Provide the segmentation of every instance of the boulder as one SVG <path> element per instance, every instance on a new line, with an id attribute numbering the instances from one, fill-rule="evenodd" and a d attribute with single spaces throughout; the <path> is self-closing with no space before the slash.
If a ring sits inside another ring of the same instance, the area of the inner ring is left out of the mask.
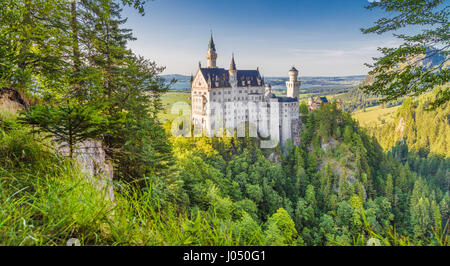
<path id="1" fill-rule="evenodd" d="M 5 87 L 1 87 L 0 90 L 0 109 L 8 111 L 12 113 L 14 113 L 18 110 L 27 110 L 30 106 L 30 102 L 25 98 L 16 90 L 11 88 Z"/>
<path id="2" fill-rule="evenodd" d="M 88 176 L 88 181 L 92 182 L 96 185 L 98 189 L 105 193 L 105 197 L 110 200 L 114 200 L 114 194 L 112 180 L 113 182 L 113 167 L 111 161 L 107 160 L 106 154 L 102 144 L 100 141 L 92 140 L 87 140 L 75 146 L 73 158 L 82 166 L 82 172 Z M 69 152 L 69 146 L 63 145 L 58 149 L 63 155 L 68 156 Z"/>

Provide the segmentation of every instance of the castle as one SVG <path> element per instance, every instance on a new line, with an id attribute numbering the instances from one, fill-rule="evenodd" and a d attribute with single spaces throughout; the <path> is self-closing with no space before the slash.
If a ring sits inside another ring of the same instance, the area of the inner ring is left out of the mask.
<path id="1" fill-rule="evenodd" d="M 287 140 L 292 139 L 294 145 L 298 145 L 300 140 L 301 121 L 299 117 L 299 107 L 298 96 L 301 83 L 298 79 L 298 71 L 294 66 L 289 72 L 289 79 L 286 83 L 287 91 L 287 97 L 277 97 L 272 93 L 270 84 L 266 84 L 258 69 L 254 70 L 238 70 L 233 53 L 229 69 L 219 68 L 216 64 L 218 56 L 212 35 L 208 47 L 206 67 L 202 67 L 200 62 L 196 75 L 191 78 L 191 121 L 195 129 L 199 130 L 208 136 L 223 136 L 224 131 L 230 137 L 236 130 L 239 137 L 244 137 L 246 128 L 250 137 L 258 137 L 262 139 L 261 148 L 272 148 L 279 144 L 284 147 Z"/>
<path id="2" fill-rule="evenodd" d="M 308 100 L 308 107 L 309 111 L 314 111 L 320 108 L 322 104 L 324 104 L 328 103 L 328 99 L 325 97 L 318 97 L 315 99 L 312 95 Z"/>

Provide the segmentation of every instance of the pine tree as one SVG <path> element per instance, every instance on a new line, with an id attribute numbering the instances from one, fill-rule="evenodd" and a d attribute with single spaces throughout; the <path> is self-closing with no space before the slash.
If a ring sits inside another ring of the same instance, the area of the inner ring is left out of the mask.
<path id="1" fill-rule="evenodd" d="M 83 44 L 89 65 L 89 69 L 93 69 L 101 75 L 93 80 L 87 94 L 82 93 L 85 100 L 93 104 L 102 104 L 106 106 L 104 111 L 105 117 L 109 120 L 110 128 L 103 136 L 107 153 L 115 163 L 117 176 L 129 180 L 159 174 L 169 168 L 171 163 L 171 150 L 167 135 L 158 120 L 157 114 L 162 110 L 160 95 L 167 90 L 161 79 L 156 76 L 165 68 L 158 67 L 155 63 L 133 54 L 127 47 L 128 42 L 134 40 L 130 29 L 125 29 L 121 26 L 127 21 L 121 17 L 121 8 L 117 2 L 110 0 L 86 0 L 81 2 L 78 11 L 78 16 L 82 16 L 83 24 L 79 31 L 79 41 Z"/>
<path id="2" fill-rule="evenodd" d="M 65 66 L 66 64 L 64 58 L 65 48 L 69 41 L 66 35 L 67 26 L 66 21 L 68 12 L 67 5 L 67 1 L 61 0 L 5 0 L 1 2 L 0 15 L 0 86 L 7 86 L 27 92 L 38 90 L 44 93 L 46 89 L 50 89 L 54 92 L 64 86 Z"/>
<path id="3" fill-rule="evenodd" d="M 72 158 L 76 144 L 88 139 L 92 139 L 99 136 L 106 126 L 106 121 L 100 114 L 100 110 L 93 109 L 89 106 L 67 102 L 56 107 L 46 106 L 34 106 L 28 111 L 24 112 L 21 118 L 22 122 L 36 127 L 35 132 L 41 132 L 46 134 L 62 146 L 67 146 L 69 150 L 69 157 Z"/>

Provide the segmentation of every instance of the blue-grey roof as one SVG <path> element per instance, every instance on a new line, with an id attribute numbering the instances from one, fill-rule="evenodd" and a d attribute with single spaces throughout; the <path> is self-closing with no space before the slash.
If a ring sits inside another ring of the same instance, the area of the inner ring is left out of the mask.
<path id="1" fill-rule="evenodd" d="M 216 50 L 212 34 L 211 33 L 211 38 L 209 42 L 208 48 L 212 49 L 212 50 L 216 51 Z"/>
<path id="2" fill-rule="evenodd" d="M 206 80 L 211 79 L 211 88 L 231 87 L 231 84 L 229 82 L 229 71 L 225 69 L 221 68 L 200 68 L 201 71 Z M 238 87 L 256 86 L 260 86 L 258 83 L 259 78 L 261 81 L 261 86 L 264 84 L 259 73 L 259 71 L 255 70 L 237 70 L 237 75 Z M 216 87 L 216 81 L 220 83 Z M 243 85 L 242 81 L 245 81 Z M 247 83 L 250 81 L 250 84 Z"/>
<path id="3" fill-rule="evenodd" d="M 229 82 L 229 71 L 222 68 L 200 68 L 201 71 L 207 82 L 209 77 L 211 80 L 211 88 L 216 88 L 216 84 L 216 81 L 220 82 L 218 87 L 231 87 L 230 83 Z"/>
<path id="4" fill-rule="evenodd" d="M 320 97 L 320 98 L 323 103 L 328 103 L 328 101 L 326 97 Z"/>
<path id="5" fill-rule="evenodd" d="M 277 97 L 279 102 L 296 102 L 297 100 L 297 98 L 287 97 Z"/>
<path id="6" fill-rule="evenodd" d="M 238 87 L 255 86 L 259 86 L 258 81 L 259 78 L 262 82 L 262 79 L 258 70 L 239 70 L 238 69 L 237 74 Z M 246 81 L 243 86 L 242 81 Z M 250 81 L 250 84 L 248 84 L 248 81 Z M 260 84 L 263 85 L 263 82 Z"/>
<path id="7" fill-rule="evenodd" d="M 233 53 L 232 60 L 230 66 L 230 70 L 237 70 L 236 67 L 235 60 L 234 59 L 234 55 Z"/>

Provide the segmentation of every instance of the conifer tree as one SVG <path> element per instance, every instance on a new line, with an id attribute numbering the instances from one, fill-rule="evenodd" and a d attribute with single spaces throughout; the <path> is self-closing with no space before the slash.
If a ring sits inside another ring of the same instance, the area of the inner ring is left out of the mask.
<path id="1" fill-rule="evenodd" d="M 106 125 L 106 121 L 100 114 L 99 110 L 94 109 L 89 106 L 76 103 L 67 102 L 56 107 L 46 106 L 37 106 L 33 107 L 28 111 L 24 112 L 21 118 L 22 122 L 30 125 L 35 126 L 35 132 L 42 132 L 57 142 L 62 146 L 67 146 L 69 150 L 68 156 L 72 158 L 76 145 L 85 140 L 97 138 L 103 132 Z"/>
<path id="2" fill-rule="evenodd" d="M 86 33 L 84 37 L 89 45 L 89 63 L 102 74 L 101 82 L 96 89 L 90 91 L 90 101 L 100 103 L 106 103 L 105 115 L 113 125 L 104 136 L 104 141 L 107 148 L 107 152 L 116 163 L 119 177 L 127 179 L 139 179 L 147 175 L 159 174 L 170 167 L 171 157 L 171 149 L 165 132 L 158 120 L 157 114 L 162 110 L 160 95 L 168 90 L 163 84 L 163 80 L 156 76 L 165 68 L 158 67 L 155 63 L 133 54 L 127 47 L 127 43 L 135 39 L 132 35 L 131 30 L 122 27 L 126 20 L 122 18 L 120 5 L 112 0 L 91 0 L 85 1 L 85 21 Z"/>

